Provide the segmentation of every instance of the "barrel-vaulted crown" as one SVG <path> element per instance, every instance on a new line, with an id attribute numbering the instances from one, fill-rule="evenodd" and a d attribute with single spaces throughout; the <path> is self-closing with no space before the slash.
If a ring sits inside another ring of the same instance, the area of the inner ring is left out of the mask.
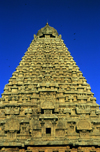
<path id="1" fill-rule="evenodd" d="M 50 24 L 46 23 L 45 27 L 42 28 L 38 31 L 37 36 L 41 37 L 45 35 L 51 35 L 51 37 L 55 37 L 59 35 L 58 34 L 57 30 L 50 26 L 48 25 Z"/>

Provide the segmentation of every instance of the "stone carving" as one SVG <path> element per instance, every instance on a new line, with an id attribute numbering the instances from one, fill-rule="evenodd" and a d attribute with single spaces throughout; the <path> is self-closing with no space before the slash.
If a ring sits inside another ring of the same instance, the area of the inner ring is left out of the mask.
<path id="1" fill-rule="evenodd" d="M 84 152 L 82 149 L 82 147 L 78 147 L 78 151 L 76 152 Z"/>
<path id="2" fill-rule="evenodd" d="M 4 130 L 7 131 L 18 131 L 20 126 L 19 123 L 18 119 L 14 118 L 11 118 L 10 120 L 9 118 L 5 124 L 5 126 Z"/>
<path id="3" fill-rule="evenodd" d="M 56 136 L 65 136 L 65 130 L 63 129 L 56 129 Z"/>
<path id="4" fill-rule="evenodd" d="M 79 122 L 77 124 L 77 130 L 91 130 L 92 128 L 91 129 L 91 125 L 90 121 L 89 121 L 85 119 L 81 120 L 83 119 L 79 120 Z"/>
<path id="5" fill-rule="evenodd" d="M 39 121 L 37 117 L 35 117 L 31 119 L 30 122 L 30 128 L 32 129 L 36 129 L 36 130 L 40 129 L 40 125 Z"/>
<path id="6" fill-rule="evenodd" d="M 60 120 L 58 120 L 57 127 L 57 129 L 65 129 L 65 120 L 60 118 Z"/>
<path id="7" fill-rule="evenodd" d="M 96 98 L 92 96 L 94 94 L 89 90 L 91 89 L 89 85 L 76 64 L 71 55 L 57 31 L 47 23 L 46 26 L 39 30 L 37 34 L 32 41 L 27 51 L 10 79 L 8 84 L 5 86 L 4 91 L 0 100 L 0 142 L 1 152 L 10 152 L 14 151 L 25 152 L 37 152 L 41 151 L 48 152 L 59 151 L 66 152 L 81 152 L 100 151 L 100 113 L 99 106 L 96 102 Z M 90 146 L 94 144 L 94 149 Z M 68 144 L 71 147 L 67 147 Z M 30 148 L 26 147 L 30 146 Z M 19 149 L 13 148 L 15 147 Z"/>
<path id="8" fill-rule="evenodd" d="M 43 102 L 41 107 L 43 108 L 41 109 L 54 109 L 54 105 L 52 101 L 45 101 Z M 47 97 L 47 99 L 48 99 L 48 98 Z"/>
<path id="9" fill-rule="evenodd" d="M 4 123 L 2 121 L 0 124 L 0 134 L 3 135 L 4 133 Z"/>
<path id="10" fill-rule="evenodd" d="M 10 115 L 8 114 L 13 115 L 19 114 L 19 107 L 5 107 L 5 114 Z"/>
<path id="11" fill-rule="evenodd" d="M 67 113 L 71 113 L 71 109 L 67 108 L 65 108 L 63 113 L 66 114 Z"/>
<path id="12" fill-rule="evenodd" d="M 66 125 L 67 129 L 67 133 L 68 135 L 71 134 L 71 135 L 75 133 L 76 122 L 73 120 L 69 120 L 67 123 L 67 127 Z"/>
<path id="13" fill-rule="evenodd" d="M 70 146 L 67 146 L 65 152 L 71 152 Z"/>
<path id="14" fill-rule="evenodd" d="M 78 107 L 76 107 L 76 112 L 79 114 L 86 113 L 84 114 L 89 113 L 90 113 L 90 106 L 83 104 L 85 105 L 81 104 L 83 105 L 78 105 Z"/>
<path id="15" fill-rule="evenodd" d="M 83 130 L 81 131 L 80 132 L 80 137 L 83 138 L 89 138 L 89 132 L 87 130 Z"/>
<path id="16" fill-rule="evenodd" d="M 25 114 L 32 114 L 32 109 L 31 108 L 27 108 L 26 110 L 25 108 Z"/>
<path id="17" fill-rule="evenodd" d="M 24 122 L 20 124 L 22 125 L 21 126 L 20 133 L 24 135 L 24 134 L 28 135 L 29 133 L 29 128 L 30 130 L 29 125 L 29 124 Z"/>

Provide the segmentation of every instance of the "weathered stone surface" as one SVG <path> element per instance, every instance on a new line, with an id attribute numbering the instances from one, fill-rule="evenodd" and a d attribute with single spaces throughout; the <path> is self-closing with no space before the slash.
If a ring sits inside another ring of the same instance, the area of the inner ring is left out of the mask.
<path id="1" fill-rule="evenodd" d="M 21 148 L 22 149 L 16 148 L 5 148 L 3 147 L 0 151 L 1 152 L 46 152 L 44 151 L 49 152 L 100 152 L 100 148 L 96 148 L 92 146 L 90 147 L 83 147 L 81 146 L 77 148 L 77 147 L 74 148 L 69 146 L 65 146 L 61 147 L 63 146 L 59 146 L 53 147 L 54 146 L 42 147 L 32 147 L 28 146 L 27 149 Z"/>
<path id="2" fill-rule="evenodd" d="M 10 79 L 8 84 L 5 85 L 4 91 L 0 100 L 0 145 L 1 149 L 0 152 L 8 151 L 11 152 L 44 152 L 42 151 L 51 152 L 92 152 L 100 152 L 100 113 L 99 106 L 96 102 L 96 99 L 91 91 L 90 85 L 89 85 L 84 77 L 70 54 L 61 37 L 54 28 L 49 26 L 47 22 L 46 26 L 38 31 L 37 35 L 34 35 L 34 39 L 30 45 L 27 51 Z"/>

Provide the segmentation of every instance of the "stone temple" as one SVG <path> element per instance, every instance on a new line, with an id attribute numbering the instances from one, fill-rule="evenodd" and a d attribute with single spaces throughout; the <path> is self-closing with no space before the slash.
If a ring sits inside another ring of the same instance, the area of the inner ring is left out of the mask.
<path id="1" fill-rule="evenodd" d="M 12 76 L 9 80 L 9 83 L 5 85 L 4 91 L 0 100 L 0 152 L 100 152 L 100 113 L 99 106 L 96 102 L 96 98 L 94 97 L 90 87 L 82 73 L 71 55 L 57 31 L 47 23 L 45 27 L 41 28 L 35 36 L 18 66 Z"/>

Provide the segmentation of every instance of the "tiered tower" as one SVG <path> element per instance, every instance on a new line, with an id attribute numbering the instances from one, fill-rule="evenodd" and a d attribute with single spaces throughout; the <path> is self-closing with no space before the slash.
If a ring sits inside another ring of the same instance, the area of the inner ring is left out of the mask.
<path id="1" fill-rule="evenodd" d="M 99 106 L 96 102 L 96 99 L 91 91 L 90 85 L 89 85 L 84 77 L 70 54 L 61 37 L 54 28 L 48 25 L 48 22 L 45 27 L 44 27 L 38 31 L 37 35 L 35 35 L 33 40 L 18 66 L 10 79 L 8 84 L 5 86 L 4 91 L 0 100 L 0 145 L 1 149 L 0 152 L 100 152 L 100 113 Z"/>

